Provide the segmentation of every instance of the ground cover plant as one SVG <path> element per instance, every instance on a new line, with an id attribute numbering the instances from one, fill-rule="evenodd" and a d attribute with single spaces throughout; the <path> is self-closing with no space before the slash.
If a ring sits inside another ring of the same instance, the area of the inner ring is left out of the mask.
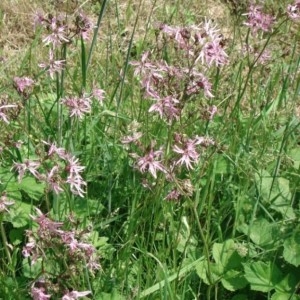
<path id="1" fill-rule="evenodd" d="M 1 20 L 0 175 L 0 299 L 100 299 L 255 299 L 290 300 L 300 299 L 300 224 L 299 220 L 300 180 L 300 74 L 300 1 L 207 1 L 201 5 L 196 1 L 48 1 L 4 1 L 0 4 Z"/>

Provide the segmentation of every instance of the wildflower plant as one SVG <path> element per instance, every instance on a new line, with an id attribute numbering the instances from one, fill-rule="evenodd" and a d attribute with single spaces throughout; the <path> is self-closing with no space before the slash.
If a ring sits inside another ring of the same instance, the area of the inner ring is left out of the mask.
<path id="1" fill-rule="evenodd" d="M 83 296 L 90 294 L 91 291 L 85 292 L 81 294 L 75 291 L 67 292 L 73 286 L 68 286 L 68 282 L 79 280 L 77 275 L 87 270 L 92 273 L 100 269 L 99 258 L 95 247 L 85 239 L 87 235 L 77 230 L 68 231 L 63 229 L 64 223 L 60 222 L 55 222 L 50 219 L 38 209 L 36 209 L 37 216 L 31 216 L 35 225 L 32 230 L 26 230 L 27 242 L 22 251 L 24 258 L 23 264 L 26 271 L 27 268 L 32 278 L 43 278 L 37 280 L 32 284 L 31 293 L 34 299 L 35 295 L 41 293 L 40 297 L 47 292 L 48 297 L 58 294 L 63 294 L 63 299 L 71 299 L 72 292 L 74 295 L 74 300 L 77 294 Z M 31 269 L 35 271 L 29 271 Z"/>
<path id="2" fill-rule="evenodd" d="M 38 1 L 30 1 L 30 12 L 11 11 L 11 5 L 5 0 L 0 3 L 4 30 L 16 17 L 13 39 L 4 44 L 1 34 L 0 72 L 2 83 L 0 96 L 0 298 L 17 300 L 130 299 L 252 299 L 261 298 L 298 300 L 300 263 L 299 187 L 300 152 L 299 147 L 299 1 L 255 1 L 240 3 L 229 1 L 199 3 L 192 0 L 189 8 L 184 1 L 132 1 L 125 3 L 102 1 L 51 1 L 35 11 Z M 25 38 L 18 40 L 18 35 L 26 26 L 18 21 L 31 14 L 24 24 L 32 22 Z M 23 57 L 10 58 L 20 47 Z M 31 42 L 27 52 L 20 45 L 25 41 Z M 227 6 L 236 7 L 231 12 L 223 10 Z M 21 7 L 29 4 L 25 1 L 17 1 Z"/>
<path id="3" fill-rule="evenodd" d="M 2 221 L 10 223 L 18 233 L 25 233 L 26 241 L 22 250 L 22 271 L 25 277 L 33 281 L 27 295 L 35 299 L 78 299 L 92 294 L 91 287 L 81 283 L 87 279 L 78 279 L 77 275 L 85 273 L 91 277 L 100 270 L 99 254 L 92 242 L 97 242 L 94 232 L 86 233 L 82 227 L 71 228 L 73 224 L 51 219 L 65 219 L 74 213 L 74 201 L 86 201 L 87 185 L 84 174 L 85 168 L 81 163 L 81 158 L 73 154 L 74 150 L 70 145 L 77 142 L 76 137 L 65 138 L 70 129 L 92 113 L 92 106 L 103 106 L 104 98 L 104 91 L 96 85 L 94 78 L 90 85 L 90 93 L 87 93 L 88 87 L 84 77 L 81 87 L 69 96 L 64 90 L 65 86 L 64 73 L 70 67 L 67 60 L 68 47 L 72 47 L 76 51 L 76 43 L 80 42 L 84 52 L 84 43 L 89 43 L 94 29 L 93 22 L 79 9 L 72 17 L 62 13 L 58 14 L 45 13 L 40 11 L 34 16 L 34 26 L 42 51 L 49 58 L 41 62 L 37 62 L 38 71 L 34 74 L 14 77 L 12 81 L 16 104 L 10 101 L 11 94 L 1 98 L 0 108 L 1 128 L 9 133 L 1 142 L 1 186 L 0 217 L 2 240 L 10 269 L 14 263 L 20 263 L 19 241 L 9 243 Z M 55 90 L 55 97 L 52 103 L 43 100 L 43 93 L 39 94 L 42 86 Z M 38 207 L 43 206 L 44 214 Z M 93 239 L 89 237 L 93 233 Z"/>
<path id="4" fill-rule="evenodd" d="M 175 27 L 164 24 L 158 25 L 156 29 L 157 46 L 151 51 L 147 51 L 142 54 L 141 61 L 130 61 L 134 69 L 134 75 L 139 81 L 143 91 L 143 100 L 151 103 L 147 114 L 159 117 L 153 117 L 153 122 L 159 122 L 166 130 L 165 134 L 170 138 L 158 147 L 159 137 L 153 139 L 149 148 L 143 146 L 140 138 L 146 134 L 141 133 L 129 138 L 123 138 L 122 142 L 126 144 L 135 144 L 140 151 L 144 151 L 143 155 L 136 153 L 129 154 L 136 160 L 135 167 L 143 173 L 149 172 L 155 180 L 160 172 L 170 186 L 178 187 L 177 193 L 185 194 L 179 180 L 183 176 L 188 176 L 189 171 L 198 166 L 204 151 L 203 146 L 207 140 L 206 146 L 211 146 L 215 144 L 212 138 L 205 136 L 188 136 L 189 132 L 184 132 L 184 125 L 194 113 L 195 106 L 201 107 L 194 118 L 199 118 L 195 123 L 202 129 L 207 122 L 213 122 L 213 117 L 217 111 L 217 106 L 211 104 L 214 96 L 209 76 L 214 68 L 220 68 L 228 63 L 228 56 L 225 51 L 219 29 L 210 21 L 206 20 L 203 24 L 196 26 Z M 164 48 L 176 58 L 176 60 L 166 60 L 161 57 Z M 166 199 L 170 199 L 173 192 Z"/>

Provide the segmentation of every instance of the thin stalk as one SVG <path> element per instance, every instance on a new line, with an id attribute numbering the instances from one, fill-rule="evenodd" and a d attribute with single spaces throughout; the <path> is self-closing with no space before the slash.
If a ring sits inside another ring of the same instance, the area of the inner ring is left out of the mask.
<path id="1" fill-rule="evenodd" d="M 198 213 L 196 207 L 193 205 L 192 204 L 193 209 L 192 209 L 196 222 L 204 247 L 204 251 L 207 263 L 207 267 L 208 279 L 209 283 L 212 284 L 211 270 L 210 265 L 210 257 L 209 250 L 206 238 L 205 236 L 198 217 Z M 210 299 L 211 285 L 208 287 L 207 294 L 207 299 Z"/>
<path id="2" fill-rule="evenodd" d="M 86 63 L 86 72 L 87 72 L 91 59 L 92 54 L 95 46 L 96 45 L 97 37 L 101 21 L 104 15 L 105 9 L 108 2 L 108 0 L 103 0 L 102 4 L 98 18 L 96 26 L 94 30 L 93 38 L 92 41 L 88 56 Z"/>
<path id="3" fill-rule="evenodd" d="M 3 243 L 3 246 L 8 259 L 9 263 L 12 264 L 12 260 L 10 252 L 8 247 L 8 243 L 5 230 L 3 224 L 2 219 L 3 221 L 3 216 L 1 213 L 0 221 L 0 225 L 1 235 Z"/>

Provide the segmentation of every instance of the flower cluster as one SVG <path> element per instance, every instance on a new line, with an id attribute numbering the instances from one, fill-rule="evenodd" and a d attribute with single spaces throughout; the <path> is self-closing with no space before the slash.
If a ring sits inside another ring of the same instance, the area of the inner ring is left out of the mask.
<path id="1" fill-rule="evenodd" d="M 59 281 L 55 284 L 57 288 L 53 288 L 54 283 L 51 282 L 51 276 L 49 276 L 45 270 L 43 276 L 43 282 L 37 281 L 32 285 L 31 292 L 33 299 L 49 299 L 51 295 L 47 294 L 51 289 L 57 291 L 57 290 L 64 291 L 66 288 L 65 284 L 68 279 L 72 277 L 72 274 L 81 272 L 82 268 L 88 268 L 92 273 L 100 269 L 99 259 L 94 246 L 84 240 L 86 236 L 80 232 L 63 230 L 64 223 L 54 221 L 49 218 L 38 209 L 36 207 L 37 216 L 31 216 L 33 220 L 37 225 L 36 230 L 28 230 L 26 234 L 28 241 L 24 247 L 22 253 L 25 258 L 29 258 L 32 265 L 36 263 L 40 260 L 46 263 L 48 258 L 66 262 L 68 266 L 68 270 L 62 271 L 64 273 L 61 276 L 64 280 Z M 62 299 L 77 299 L 82 296 L 88 295 L 91 292 L 66 291 Z M 52 249 L 52 251 L 48 251 L 47 249 Z"/>
<path id="2" fill-rule="evenodd" d="M 260 30 L 265 31 L 263 32 L 268 32 L 272 30 L 273 22 L 274 24 L 275 19 L 274 17 L 268 14 L 266 14 L 262 11 L 262 7 L 257 5 L 250 5 L 248 12 L 248 13 L 245 14 L 248 18 L 247 22 L 244 22 L 244 26 L 245 25 L 251 28 L 252 33 L 255 34 Z"/>
<path id="3" fill-rule="evenodd" d="M 213 66 L 220 67 L 228 63 L 228 57 L 223 48 L 222 38 L 218 30 L 210 21 L 206 21 L 202 26 L 173 27 L 163 24 L 159 26 L 159 31 L 162 35 L 163 40 L 168 40 L 168 43 L 172 44 L 177 54 L 183 56 L 183 60 L 178 60 L 175 65 L 170 65 L 165 61 L 155 61 L 151 60 L 151 53 L 148 51 L 143 54 L 140 61 L 129 62 L 134 68 L 134 75 L 140 79 L 140 83 L 145 92 L 145 97 L 154 101 L 149 110 L 156 113 L 170 124 L 179 120 L 186 102 L 190 100 L 195 96 L 203 93 L 206 98 L 213 98 L 212 85 L 203 71 Z"/>
<path id="4" fill-rule="evenodd" d="M 70 117 L 78 118 L 79 119 L 83 119 L 84 115 L 85 115 L 91 112 L 92 108 L 92 98 L 96 100 L 100 105 L 103 105 L 104 96 L 105 92 L 101 89 L 97 88 L 95 88 L 90 95 L 84 94 L 80 97 L 75 97 L 77 96 L 62 98 L 61 103 L 65 105 L 69 110 Z"/>
<path id="5" fill-rule="evenodd" d="M 81 197 L 84 197 L 84 186 L 86 186 L 86 182 L 82 178 L 81 174 L 85 167 L 79 165 L 78 159 L 73 156 L 64 149 L 57 147 L 55 143 L 51 144 L 47 142 L 43 143 L 49 147 L 49 149 L 43 160 L 25 160 L 24 162 L 20 163 L 15 162 L 13 168 L 17 171 L 19 183 L 27 172 L 28 172 L 38 180 L 46 183 L 49 191 L 54 191 L 57 195 L 64 190 L 63 187 L 64 184 L 69 184 L 72 193 Z"/>
<path id="6" fill-rule="evenodd" d="M 223 48 L 222 39 L 222 35 L 219 34 L 219 30 L 214 26 L 213 26 L 211 21 L 205 21 L 205 23 L 200 26 L 172 27 L 165 24 L 160 25 L 159 29 L 172 40 L 175 41 L 179 48 L 187 52 L 189 56 L 193 58 L 196 61 L 201 60 L 203 64 L 207 64 L 209 67 L 213 65 L 220 67 L 228 62 L 228 57 L 226 53 Z"/>
<path id="7" fill-rule="evenodd" d="M 177 199 L 183 195 L 192 194 L 186 191 L 194 190 L 192 186 L 189 189 L 183 188 L 182 183 L 186 184 L 186 181 L 182 181 L 177 178 L 177 174 L 181 173 L 182 169 L 189 171 L 193 170 L 199 161 L 201 155 L 202 149 L 206 148 L 215 144 L 214 140 L 212 138 L 195 136 L 194 138 L 188 138 L 185 136 L 180 134 L 176 134 L 173 143 L 172 152 L 168 154 L 168 157 L 165 157 L 163 147 L 157 150 L 154 149 L 156 142 L 152 142 L 149 149 L 143 151 L 141 144 L 133 140 L 132 143 L 138 146 L 145 155 L 141 156 L 136 153 L 131 153 L 130 156 L 135 159 L 135 168 L 139 170 L 142 173 L 150 173 L 155 180 L 159 171 L 165 176 L 167 181 L 174 184 L 175 183 L 182 187 L 179 189 L 175 187 L 165 199 Z M 150 188 L 148 181 L 144 182 L 144 186 Z M 131 142 L 125 141 L 126 144 Z"/>
<path id="8" fill-rule="evenodd" d="M 35 82 L 31 78 L 27 77 L 15 77 L 14 79 L 14 83 L 15 87 L 17 90 L 19 94 L 24 94 L 29 88 L 33 86 Z"/>
<path id="9" fill-rule="evenodd" d="M 134 160 L 134 167 L 144 174 L 149 173 L 152 179 L 164 178 L 167 185 L 172 186 L 164 200 L 178 200 L 183 196 L 191 196 L 194 189 L 190 179 L 181 177 L 186 176 L 197 167 L 204 148 L 216 144 L 211 138 L 198 136 L 190 137 L 183 132 L 182 124 L 189 119 L 189 115 L 195 115 L 195 110 L 189 111 L 197 106 L 200 110 L 199 121 L 211 122 L 217 111 L 217 106 L 209 103 L 213 97 L 212 86 L 206 74 L 213 67 L 220 68 L 228 63 L 228 57 L 224 49 L 223 41 L 218 29 L 209 20 L 200 26 L 175 27 L 164 24 L 158 25 L 157 36 L 157 53 L 146 52 L 142 54 L 141 61 L 130 61 L 134 69 L 134 76 L 138 79 L 143 90 L 145 98 L 151 101 L 148 113 L 154 113 L 167 124 L 167 129 L 172 132 L 168 134 L 168 140 L 161 146 L 156 147 L 157 141 L 153 139 L 148 147 L 143 145 L 142 138 L 144 134 L 137 128 L 130 130 L 130 134 L 122 137 L 121 141 L 127 148 L 136 149 L 129 154 Z M 168 51 L 177 58 L 173 65 L 168 61 L 151 58 L 161 54 L 160 36 L 164 47 L 168 47 Z M 144 187 L 151 189 L 156 185 L 144 177 L 143 182 Z M 193 104 L 203 98 L 201 103 Z M 174 133 L 174 139 L 171 138 Z"/>
<path id="10" fill-rule="evenodd" d="M 79 37 L 85 40 L 89 40 L 94 27 L 93 23 L 91 21 L 82 11 L 78 11 L 72 24 L 67 24 L 67 20 L 70 20 L 63 15 L 59 15 L 55 17 L 51 14 L 46 15 L 41 12 L 37 12 L 34 17 L 34 25 L 35 27 L 39 25 L 43 27 L 47 31 L 48 35 L 43 38 L 43 44 L 49 47 L 49 58 L 48 62 L 44 62 L 39 64 L 39 68 L 40 67 L 48 71 L 52 80 L 54 77 L 54 75 L 64 69 L 65 65 L 65 60 L 56 58 L 57 51 L 55 50 L 61 45 L 70 43 L 73 38 Z"/>

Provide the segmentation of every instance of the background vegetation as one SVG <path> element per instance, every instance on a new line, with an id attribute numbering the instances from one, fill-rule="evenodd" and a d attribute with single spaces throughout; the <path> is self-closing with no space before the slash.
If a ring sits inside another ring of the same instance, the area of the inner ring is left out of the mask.
<path id="1" fill-rule="evenodd" d="M 300 2 L 266 0 L 255 4 L 249 14 L 249 3 L 237 1 L 150 1 L 146 0 L 122 1 L 39 1 L 3 0 L 0 4 L 1 33 L 0 40 L 0 127 L 1 131 L 0 150 L 0 299 L 181 299 L 256 299 L 291 300 L 300 299 L 300 240 L 299 199 L 300 165 L 299 34 Z M 213 42 L 218 54 L 209 48 Z"/>

